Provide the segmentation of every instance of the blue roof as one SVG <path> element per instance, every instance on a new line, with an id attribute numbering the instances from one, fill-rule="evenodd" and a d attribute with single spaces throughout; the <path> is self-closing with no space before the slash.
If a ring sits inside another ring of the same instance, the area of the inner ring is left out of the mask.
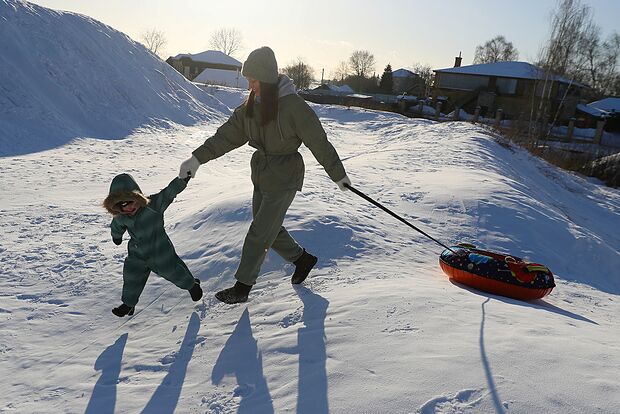
<path id="1" fill-rule="evenodd" d="M 593 102 L 588 105 L 597 109 L 610 112 L 613 111 L 620 113 L 620 97 L 610 97 L 597 101 Z"/>

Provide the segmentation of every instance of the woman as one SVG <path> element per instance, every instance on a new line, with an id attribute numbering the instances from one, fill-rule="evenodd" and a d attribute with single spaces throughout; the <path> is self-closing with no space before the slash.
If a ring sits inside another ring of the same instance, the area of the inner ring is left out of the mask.
<path id="1" fill-rule="evenodd" d="M 216 293 L 216 299 L 229 304 L 245 302 L 252 287 L 255 283 L 268 249 L 272 248 L 286 260 L 295 264 L 295 271 L 291 279 L 292 284 L 303 283 L 318 259 L 304 250 L 290 235 L 282 225 L 285 215 L 297 192 L 302 189 L 304 174 L 304 163 L 298 149 L 302 143 L 307 146 L 332 180 L 343 190 L 351 183 L 336 151 L 328 140 L 316 114 L 296 92 L 291 79 L 284 75 L 279 75 L 275 55 L 269 47 L 262 47 L 251 52 L 243 65 L 242 74 L 248 79 L 250 94 L 246 102 L 237 108 L 229 119 L 217 131 L 192 153 L 192 157 L 182 163 L 179 177 L 194 176 L 199 166 L 247 143 L 257 150 L 251 158 L 251 176 L 254 187 L 252 205 L 253 219 L 244 242 L 240 263 L 235 275 L 237 281 L 234 286 Z"/>

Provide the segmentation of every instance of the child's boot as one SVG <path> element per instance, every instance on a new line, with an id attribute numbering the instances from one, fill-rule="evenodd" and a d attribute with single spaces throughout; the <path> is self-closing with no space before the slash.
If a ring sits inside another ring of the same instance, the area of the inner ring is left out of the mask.
<path id="1" fill-rule="evenodd" d="M 198 301 L 202 298 L 203 294 L 203 291 L 200 285 L 200 280 L 196 278 L 194 286 L 188 290 L 190 294 L 193 301 Z"/>
<path id="2" fill-rule="evenodd" d="M 124 303 L 119 306 L 115 308 L 112 309 L 112 313 L 115 315 L 119 317 L 123 317 L 127 315 L 132 316 L 134 313 L 134 307 L 130 307 Z"/>

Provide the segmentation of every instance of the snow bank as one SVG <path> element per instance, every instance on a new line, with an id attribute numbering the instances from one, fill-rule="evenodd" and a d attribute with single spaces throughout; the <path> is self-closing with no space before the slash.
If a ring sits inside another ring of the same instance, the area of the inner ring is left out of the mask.
<path id="1" fill-rule="evenodd" d="M 164 126 L 172 122 L 187 125 L 219 116 L 229 110 L 215 99 L 186 80 L 170 66 L 122 33 L 89 17 L 73 13 L 56 11 L 18 0 L 0 0 L 0 156 L 20 154 L 48 149 L 65 143 L 76 137 L 90 137 L 111 139 L 123 137 L 139 126 L 152 125 Z"/>

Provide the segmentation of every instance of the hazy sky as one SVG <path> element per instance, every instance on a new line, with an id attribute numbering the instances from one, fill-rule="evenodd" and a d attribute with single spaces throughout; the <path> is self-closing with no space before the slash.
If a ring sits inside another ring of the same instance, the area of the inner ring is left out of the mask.
<path id="1" fill-rule="evenodd" d="M 455 56 L 462 52 L 463 65 L 472 63 L 476 46 L 500 34 L 505 36 L 519 51 L 521 60 L 535 60 L 541 45 L 548 35 L 549 17 L 556 4 L 556 0 L 447 0 L 441 1 L 423 0 L 315 0 L 309 1 L 253 0 L 218 1 L 200 0 L 33 0 L 37 4 L 56 9 L 75 11 L 90 16 L 107 24 L 137 40 L 144 31 L 154 28 L 163 32 L 168 40 L 164 57 L 181 53 L 196 53 L 209 49 L 209 40 L 212 33 L 219 28 L 235 28 L 243 34 L 244 49 L 234 57 L 242 62 L 252 49 L 265 45 L 272 47 L 282 68 L 300 57 L 313 68 L 318 78 L 325 69 L 325 77 L 329 78 L 340 62 L 346 60 L 354 50 L 367 50 L 375 56 L 377 73 L 381 73 L 389 62 L 394 69 L 413 66 L 417 62 L 429 65 L 435 69 L 453 66 Z M 582 0 L 583 4 L 590 6 L 604 38 L 614 31 L 620 31 L 620 0 Z"/>

